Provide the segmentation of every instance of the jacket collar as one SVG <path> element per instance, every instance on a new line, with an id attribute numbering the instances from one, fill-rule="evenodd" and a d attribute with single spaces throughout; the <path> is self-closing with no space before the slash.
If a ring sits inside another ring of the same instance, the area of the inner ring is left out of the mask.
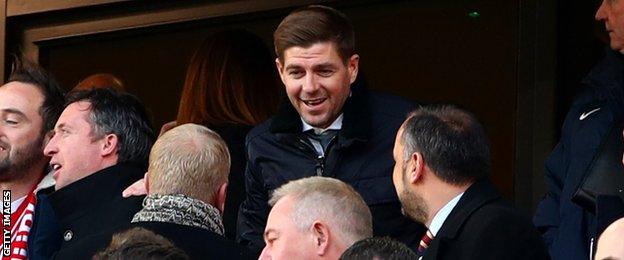
<path id="1" fill-rule="evenodd" d="M 471 214 L 484 205 L 501 197 L 500 193 L 496 189 L 490 181 L 486 179 L 481 179 L 472 184 L 463 195 L 456 206 L 450 214 L 436 236 L 436 239 L 449 238 L 451 239 L 456 237 L 464 223 L 467 221 Z"/>
<path id="2" fill-rule="evenodd" d="M 124 162 L 101 170 L 66 186 L 61 189 L 50 194 L 50 201 L 55 211 L 60 218 L 73 214 L 79 211 L 84 212 L 90 208 L 99 206 L 103 203 L 111 202 L 117 198 L 121 199 L 121 192 L 131 184 L 143 177 L 144 171 L 139 164 L 128 162 Z"/>
<path id="3" fill-rule="evenodd" d="M 605 58 L 595 65 L 587 76 L 582 80 L 582 84 L 586 85 L 593 90 L 596 96 L 600 100 L 611 99 L 615 98 L 617 100 L 624 100 L 624 56 L 619 52 L 607 47 L 605 53 Z"/>
<path id="4" fill-rule="evenodd" d="M 342 110 L 344 116 L 343 121 L 342 128 L 339 132 L 339 136 L 346 140 L 360 140 L 367 141 L 370 135 L 372 127 L 370 110 L 369 93 L 363 84 L 359 83 L 354 83 L 351 88 L 351 96 L 346 101 Z M 302 132 L 302 125 L 300 117 L 296 110 L 288 100 L 285 100 L 270 124 L 269 131 L 274 134 L 297 134 Z"/>

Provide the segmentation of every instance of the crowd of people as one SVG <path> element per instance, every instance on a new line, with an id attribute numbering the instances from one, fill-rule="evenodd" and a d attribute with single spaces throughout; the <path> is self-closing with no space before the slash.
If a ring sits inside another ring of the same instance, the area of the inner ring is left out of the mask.
<path id="1" fill-rule="evenodd" d="M 11 191 L 10 217 L 3 210 L 3 219 L 10 218 L 10 242 L 2 244 L 5 259 L 591 259 L 624 259 L 623 229 L 624 211 L 611 210 L 608 219 L 575 204 L 572 198 L 593 155 L 605 132 L 624 117 L 624 58 L 619 51 L 624 50 L 624 3 L 604 0 L 596 15 L 611 31 L 611 48 L 604 63 L 599 64 L 586 82 L 592 86 L 571 111 L 560 142 L 547 163 L 550 189 L 532 222 L 499 193 L 489 179 L 492 173 L 489 142 L 483 126 L 471 112 L 452 104 L 423 105 L 392 95 L 370 90 L 358 77 L 360 56 L 356 52 L 353 26 L 346 16 L 333 8 L 315 5 L 296 10 L 285 17 L 274 32 L 275 59 L 259 37 L 242 30 L 220 32 L 206 39 L 190 60 L 180 100 L 177 118 L 156 132 L 141 101 L 129 93 L 121 80 L 110 74 L 97 74 L 84 80 L 67 94 L 40 66 L 17 57 L 7 84 L 0 87 L 0 188 Z M 280 104 L 282 80 L 287 98 Z M 578 137 L 590 130 L 595 138 Z M 612 226 L 596 224 L 596 218 Z"/>

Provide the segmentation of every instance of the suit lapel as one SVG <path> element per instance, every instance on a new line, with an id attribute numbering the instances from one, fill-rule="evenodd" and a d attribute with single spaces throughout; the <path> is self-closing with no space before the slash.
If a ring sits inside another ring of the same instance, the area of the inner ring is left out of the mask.
<path id="1" fill-rule="evenodd" d="M 472 184 L 463 195 L 455 207 L 451 212 L 424 254 L 423 259 L 438 259 L 438 252 L 444 248 L 444 244 L 455 239 L 465 222 L 470 218 L 471 214 L 484 205 L 493 200 L 500 198 L 500 194 L 491 183 L 488 179 L 483 179 Z"/>

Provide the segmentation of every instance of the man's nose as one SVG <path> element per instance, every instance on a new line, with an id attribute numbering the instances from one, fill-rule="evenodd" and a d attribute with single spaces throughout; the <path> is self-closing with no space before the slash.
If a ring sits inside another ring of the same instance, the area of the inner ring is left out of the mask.
<path id="1" fill-rule="evenodd" d="M 56 141 L 56 137 L 52 137 L 44 149 L 44 155 L 45 155 L 50 157 L 56 153 L 57 153 Z"/>
<path id="2" fill-rule="evenodd" d="M 317 80 L 313 74 L 307 74 L 303 83 L 302 90 L 305 92 L 310 93 L 314 92 L 319 89 Z"/>
<path id="3" fill-rule="evenodd" d="M 600 5 L 595 14 L 595 19 L 599 21 L 604 20 L 607 18 L 606 11 L 606 1 L 608 0 L 603 0 Z"/>
<path id="4" fill-rule="evenodd" d="M 266 245 L 263 249 L 261 254 L 258 259 L 261 260 L 270 260 L 271 258 L 269 253 L 269 249 L 268 251 L 267 247 Z"/>

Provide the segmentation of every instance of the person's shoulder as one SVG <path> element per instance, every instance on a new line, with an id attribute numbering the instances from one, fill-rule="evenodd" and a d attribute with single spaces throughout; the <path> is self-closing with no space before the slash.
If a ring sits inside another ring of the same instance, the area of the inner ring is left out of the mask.
<path id="1" fill-rule="evenodd" d="M 270 118 L 252 128 L 247 134 L 246 139 L 246 143 L 247 145 L 251 142 L 258 138 L 265 136 L 265 137 L 270 134 L 270 127 L 273 120 L 275 120 L 275 116 L 274 116 Z"/>
<path id="2" fill-rule="evenodd" d="M 239 259 L 252 259 L 251 254 L 246 248 L 218 234 L 201 228 L 193 227 L 171 223 L 161 222 L 136 222 L 132 226 L 145 228 L 170 240 L 176 245 L 191 255 L 197 257 L 210 259 L 214 258 Z"/>

